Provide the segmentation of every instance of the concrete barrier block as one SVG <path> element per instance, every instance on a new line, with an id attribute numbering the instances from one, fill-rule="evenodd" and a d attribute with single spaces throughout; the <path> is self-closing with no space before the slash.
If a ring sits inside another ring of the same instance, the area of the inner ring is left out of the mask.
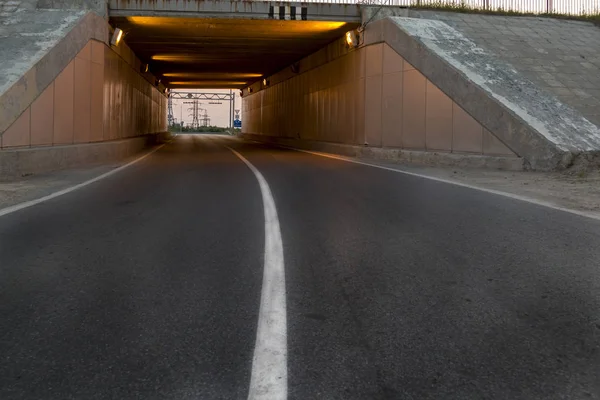
<path id="1" fill-rule="evenodd" d="M 148 147 L 169 140 L 170 133 L 161 133 L 154 135 L 150 135 L 114 141 L 73 145 L 12 149 L 0 151 L 0 180 L 9 180 L 32 174 L 44 173 L 57 170 L 80 167 L 118 161 L 122 159 L 136 154 Z"/>
<path id="2" fill-rule="evenodd" d="M 243 138 L 263 143 L 289 147 L 298 149 L 329 153 L 345 156 L 399 163 L 408 163 L 431 166 L 445 166 L 467 168 L 474 168 L 495 169 L 516 171 L 525 169 L 524 158 L 509 156 L 490 156 L 482 155 L 419 151 L 362 146 L 295 139 L 253 134 L 241 134 Z"/>

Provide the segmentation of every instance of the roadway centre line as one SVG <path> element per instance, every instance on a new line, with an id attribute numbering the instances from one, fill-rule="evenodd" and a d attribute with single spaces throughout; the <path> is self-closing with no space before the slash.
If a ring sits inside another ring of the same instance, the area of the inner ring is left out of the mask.
<path id="1" fill-rule="evenodd" d="M 0 209 L 0 217 L 4 216 L 41 203 L 61 196 L 77 190 L 115 174 L 141 161 L 166 145 L 168 143 L 164 143 L 138 158 L 128 163 L 103 174 L 81 183 L 36 199 L 13 205 L 2 209 Z"/>
<path id="2" fill-rule="evenodd" d="M 505 197 L 545 207 L 556 210 L 561 211 L 596 220 L 600 220 L 600 213 L 581 211 L 559 206 L 549 202 L 498 190 L 490 189 L 454 181 L 449 179 L 439 178 L 423 174 L 406 171 L 403 170 L 348 158 L 332 154 L 313 151 L 275 144 L 275 146 L 318 156 L 356 164 L 363 165 L 421 178 L 467 188 L 480 191 Z M 266 144 L 261 142 L 255 141 L 257 143 Z"/>
<path id="3" fill-rule="evenodd" d="M 287 327 L 284 259 L 280 227 L 275 202 L 267 182 L 258 169 L 238 152 L 230 147 L 225 146 L 231 151 L 253 172 L 259 184 L 263 201 L 265 224 L 265 241 L 263 279 L 255 348 L 253 358 L 248 400 L 287 400 Z"/>

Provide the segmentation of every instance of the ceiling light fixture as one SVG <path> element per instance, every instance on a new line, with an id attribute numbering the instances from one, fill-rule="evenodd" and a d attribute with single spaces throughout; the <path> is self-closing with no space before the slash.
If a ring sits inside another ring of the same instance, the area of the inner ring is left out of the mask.
<path id="1" fill-rule="evenodd" d="M 352 48 L 356 48 L 358 45 L 358 38 L 355 32 L 356 31 L 348 31 L 345 36 L 347 45 Z"/>
<path id="2" fill-rule="evenodd" d="M 111 45 L 118 46 L 122 39 L 124 34 L 122 30 L 118 28 L 116 28 L 113 33 L 111 40 Z"/>

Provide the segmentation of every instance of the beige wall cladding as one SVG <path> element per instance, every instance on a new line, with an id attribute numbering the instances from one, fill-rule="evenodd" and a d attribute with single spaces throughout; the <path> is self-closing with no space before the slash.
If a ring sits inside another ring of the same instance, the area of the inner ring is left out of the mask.
<path id="1" fill-rule="evenodd" d="M 106 47 L 104 43 L 97 41 L 91 41 L 91 60 L 93 63 L 100 64 L 104 65 L 104 57 L 105 47 Z"/>
<path id="2" fill-rule="evenodd" d="M 0 135 L 27 109 L 58 76 L 88 42 L 92 38 L 106 41 L 108 24 L 103 18 L 93 12 L 89 12 L 78 19 L 74 19 L 72 29 L 65 33 L 52 48 L 42 54 L 40 58 L 35 57 L 22 61 L 24 65 L 33 64 L 27 72 L 22 75 L 20 79 L 0 95 Z M 37 18 L 45 17 L 43 13 L 37 13 Z M 30 13 L 23 13 L 24 19 Z M 27 31 L 28 27 L 24 26 L 23 30 Z M 37 21 L 26 21 L 31 24 Z M 61 32 L 57 28 L 56 32 Z"/>
<path id="3" fill-rule="evenodd" d="M 83 60 L 90 61 L 92 56 L 92 41 L 89 41 L 77 55 L 76 58 L 79 58 Z"/>
<path id="4" fill-rule="evenodd" d="M 383 62 L 383 46 L 385 46 L 381 43 L 366 47 L 366 76 L 369 77 L 382 74 Z"/>
<path id="5" fill-rule="evenodd" d="M 54 118 L 54 83 L 51 83 L 33 103 L 31 107 L 31 146 L 37 146 L 52 145 L 53 140 Z"/>
<path id="6" fill-rule="evenodd" d="M 71 61 L 57 77 L 40 95 L 22 115 L 0 138 L 3 147 L 67 145 L 119 139 L 167 131 L 166 110 L 167 99 L 150 83 L 143 78 L 126 62 L 103 43 L 91 40 Z M 282 113 L 274 121 L 284 118 Z"/>
<path id="7" fill-rule="evenodd" d="M 340 85 L 333 87 L 330 94 L 329 103 L 329 129 L 328 129 L 330 133 L 329 140 L 334 142 L 338 140 L 339 131 L 340 125 L 338 120 L 340 97 Z M 282 121 L 285 121 L 285 118 L 282 118 Z"/>
<path id="8" fill-rule="evenodd" d="M 382 87 L 382 145 L 389 147 L 402 147 L 402 115 L 403 87 L 402 83 L 403 75 L 403 71 L 383 74 Z"/>
<path id="9" fill-rule="evenodd" d="M 75 143 L 86 143 L 90 141 L 91 122 L 91 73 L 90 60 L 77 57 L 74 61 L 74 114 L 73 118 L 74 140 Z M 91 48 L 89 45 L 85 48 Z"/>
<path id="10" fill-rule="evenodd" d="M 353 90 L 355 98 L 354 122 L 353 139 L 349 142 L 356 144 L 364 144 L 366 140 L 365 133 L 365 80 L 366 79 L 362 78 L 355 82 Z"/>
<path id="11" fill-rule="evenodd" d="M 354 71 L 355 73 L 355 79 L 363 78 L 366 77 L 366 52 L 365 48 L 361 48 L 350 53 L 351 60 L 353 60 Z"/>
<path id="12" fill-rule="evenodd" d="M 272 80 L 277 83 L 263 89 L 259 83 L 253 86 L 253 92 L 244 91 L 242 111 L 244 133 L 345 144 L 400 148 L 421 151 L 472 153 L 498 155 L 514 155 L 492 135 L 483 137 L 483 128 L 458 106 L 444 93 L 386 43 L 378 43 L 351 51 L 332 60 L 328 54 L 321 50 L 305 59 L 300 65 L 313 67 L 298 75 L 289 75 L 287 70 L 281 72 L 281 78 L 276 73 Z"/>
<path id="13" fill-rule="evenodd" d="M 426 146 L 425 139 L 426 97 L 426 78 L 419 72 L 415 70 L 403 71 L 403 105 L 402 114 L 403 122 L 402 126 L 403 144 L 404 148 L 420 150 L 425 150 Z"/>
<path id="14" fill-rule="evenodd" d="M 366 143 L 372 146 L 380 147 L 382 143 L 381 136 L 382 138 L 382 82 L 381 75 L 374 75 L 366 78 L 365 111 L 365 125 Z"/>
<path id="15" fill-rule="evenodd" d="M 116 55 L 110 51 L 105 51 L 104 72 L 103 95 L 103 137 L 105 141 L 111 139 L 112 125 L 110 110 L 111 103 L 114 101 L 112 97 L 114 92 L 113 89 L 115 79 L 118 73 L 115 69 Z"/>
<path id="16" fill-rule="evenodd" d="M 21 147 L 30 145 L 30 109 L 28 108 L 5 132 L 2 138 L 2 148 Z"/>
<path id="17" fill-rule="evenodd" d="M 265 89 L 259 84 L 253 86 L 254 93 L 246 92 L 242 101 L 243 131 L 271 135 L 281 135 L 286 137 L 349 143 L 359 142 L 364 144 L 365 120 L 365 78 L 359 78 L 366 74 L 365 49 L 350 51 L 342 46 L 336 52 L 340 58 L 320 66 L 316 59 L 305 59 L 300 65 L 313 68 L 298 75 L 289 75 L 287 70 L 281 74 L 285 79 L 276 76 L 270 80 L 275 83 Z M 326 61 L 332 56 L 327 52 L 319 51 L 315 57 Z M 374 113 L 381 113 L 380 104 L 378 109 L 374 109 Z M 380 86 L 379 93 L 374 95 L 381 101 Z"/>
<path id="18" fill-rule="evenodd" d="M 328 120 L 328 116 L 325 112 L 326 91 L 319 91 L 315 94 L 317 94 L 317 124 L 315 133 L 315 137 L 321 136 L 324 140 L 329 133 L 327 129 L 329 128 L 326 124 L 326 120 Z M 271 104 L 269 107 L 269 117 L 268 115 L 269 124 L 272 128 L 275 122 L 273 116 L 273 107 Z M 268 131 L 272 134 L 277 134 L 277 130 L 271 129 Z M 273 91 L 271 91 L 270 95 L 273 96 Z"/>
<path id="19" fill-rule="evenodd" d="M 104 104 L 103 102 L 104 80 L 104 65 L 91 62 L 91 89 L 90 98 L 91 102 L 90 106 L 91 110 L 90 119 L 90 141 L 103 141 L 103 128 L 104 124 L 103 113 Z"/>
<path id="20" fill-rule="evenodd" d="M 392 73 L 403 71 L 403 65 L 404 61 L 402 57 L 394 50 L 386 44 L 384 44 L 383 49 L 383 74 L 387 74 Z"/>
<path id="21" fill-rule="evenodd" d="M 426 150 L 448 151 L 452 151 L 452 109 L 453 107 L 452 100 L 434 85 L 427 80 L 426 99 L 426 128 L 425 132 L 426 138 Z"/>
<path id="22" fill-rule="evenodd" d="M 56 79 L 54 83 L 54 133 L 53 144 L 73 144 L 73 123 L 74 101 L 74 63 L 72 60 Z"/>
<path id="23" fill-rule="evenodd" d="M 459 106 L 453 103 L 453 139 L 452 150 L 453 152 L 482 153 L 483 145 L 483 127 Z"/>

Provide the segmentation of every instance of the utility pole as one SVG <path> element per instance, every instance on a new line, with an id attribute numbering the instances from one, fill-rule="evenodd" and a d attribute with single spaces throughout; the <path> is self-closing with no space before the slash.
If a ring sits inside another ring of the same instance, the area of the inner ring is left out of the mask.
<path id="1" fill-rule="evenodd" d="M 190 102 L 184 102 L 184 104 L 190 104 L 193 106 L 187 109 L 193 112 L 188 115 L 192 116 L 192 129 L 198 129 L 200 125 L 198 116 L 199 114 L 199 105 L 202 103 L 199 103 L 198 99 L 194 99 Z"/>
<path id="2" fill-rule="evenodd" d="M 210 124 L 210 119 L 208 116 L 207 109 L 203 109 L 204 111 L 203 117 L 201 119 L 203 128 L 204 127 L 208 127 Z"/>
<path id="3" fill-rule="evenodd" d="M 168 126 L 171 127 L 174 125 L 174 120 L 172 104 L 172 98 L 169 93 L 168 102 Z"/>
<path id="4" fill-rule="evenodd" d="M 232 129 L 233 129 L 233 114 L 232 109 L 233 111 L 232 103 L 230 100 L 229 107 L 229 128 Z M 230 89 L 230 99 L 232 95 L 232 89 Z"/>

